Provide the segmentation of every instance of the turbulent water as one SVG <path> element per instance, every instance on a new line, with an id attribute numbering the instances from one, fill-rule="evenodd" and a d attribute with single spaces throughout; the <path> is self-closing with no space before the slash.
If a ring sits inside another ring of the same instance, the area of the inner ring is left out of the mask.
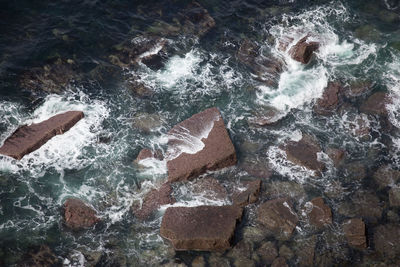
<path id="1" fill-rule="evenodd" d="M 98 258 L 98 266 L 156 266 L 171 262 L 189 264 L 193 258 L 201 254 L 211 265 L 211 258 L 218 257 L 221 263 L 235 263 L 235 257 L 228 253 L 171 252 L 170 244 L 159 236 L 161 217 L 167 206 L 163 206 L 151 221 L 139 222 L 131 212 L 132 205 L 140 202 L 148 191 L 166 181 L 166 160 L 145 160 L 142 168 L 133 163 L 139 151 L 147 147 L 167 151 L 167 133 L 175 124 L 207 108 L 217 106 L 221 112 L 238 155 L 238 165 L 212 174 L 227 188 L 237 187 L 240 180 L 252 177 L 246 165 L 273 173 L 263 178 L 263 188 L 268 192 L 274 189 L 295 198 L 297 210 L 315 196 L 323 196 L 333 213 L 333 224 L 324 231 L 315 234 L 306 221 L 301 219 L 291 240 L 286 243 L 269 238 L 278 247 L 285 245 L 295 251 L 298 242 L 317 235 L 314 262 L 320 266 L 350 264 L 399 263 L 399 257 L 387 258 L 374 254 L 374 243 L 365 251 L 352 250 L 345 243 L 341 225 L 348 214 L 340 211 L 343 203 L 348 203 L 356 193 L 375 194 L 384 213 L 371 219 L 366 218 L 368 240 L 372 238 L 376 226 L 389 223 L 399 225 L 399 209 L 388 205 L 388 189 L 377 189 L 372 176 L 381 165 L 388 165 L 395 169 L 400 161 L 400 4 L 396 1 L 199 1 L 216 21 L 216 27 L 201 38 L 179 34 L 166 38 L 173 49 L 161 70 L 153 70 L 142 64 L 134 68 L 119 69 L 105 76 L 97 75 L 95 70 L 111 64 L 107 61 L 117 45 L 167 26 L 160 23 L 162 15 L 172 21 L 178 9 L 190 3 L 183 1 L 167 1 L 160 14 L 158 1 L 119 1 L 104 2 L 94 1 L 68 1 L 35 3 L 28 1 L 0 3 L 0 143 L 4 141 L 19 125 L 39 122 L 67 110 L 83 110 L 85 117 L 66 133 L 53 138 L 39 149 L 19 161 L 0 155 L 0 265 L 16 265 L 31 248 L 43 244 L 49 246 L 65 266 L 91 266 L 88 255 Z M 316 137 L 324 150 L 329 147 L 345 149 L 347 153 L 343 168 L 337 168 L 323 151 L 317 156 L 328 166 L 321 176 L 288 160 L 281 146 L 290 140 L 299 141 L 305 133 Z M 57 60 L 71 60 L 77 67 L 80 79 L 70 83 L 60 92 L 31 91 L 19 83 L 22 73 Z M 312 108 L 330 81 L 339 81 L 345 85 L 368 82 L 372 88 L 367 94 L 349 101 L 332 116 L 317 116 Z M 271 55 L 285 62 L 284 69 L 272 84 L 261 82 L 236 56 L 243 39 L 249 39 L 259 46 L 259 53 L 266 56 Z M 88 203 L 98 212 L 101 222 L 93 228 L 76 233 L 69 230 L 63 225 L 61 207 L 68 197 L 76 197 Z M 321 44 L 311 64 L 304 65 L 292 59 L 287 51 L 279 49 L 281 39 L 290 37 L 293 44 L 310 32 L 313 40 Z M 174 185 L 175 206 L 219 205 L 230 204 L 230 199 L 218 200 L 208 198 L 193 189 L 191 183 Z M 384 130 L 387 126 L 379 117 L 359 112 L 359 105 L 371 94 L 380 91 L 388 92 L 393 100 L 387 104 L 389 122 L 393 128 L 389 131 Z M 251 123 L 252 118 L 272 108 L 279 114 L 279 121 L 271 126 L 259 127 Z M 194 153 L 202 149 L 201 139 L 209 134 L 205 131 L 197 136 L 188 136 L 180 152 Z M 254 225 L 257 204 L 249 207 L 238 230 L 238 239 Z M 153 92 L 151 96 L 141 97 L 132 92 L 127 83 L 136 78 Z M 366 136 L 358 134 L 360 118 L 369 130 Z M 359 171 L 353 166 L 362 166 L 366 178 L 357 181 Z M 300 264 L 295 256 L 287 260 L 290 267 Z M 260 202 L 270 199 L 271 195 L 263 193 Z M 254 243 L 253 254 L 260 243 Z"/>

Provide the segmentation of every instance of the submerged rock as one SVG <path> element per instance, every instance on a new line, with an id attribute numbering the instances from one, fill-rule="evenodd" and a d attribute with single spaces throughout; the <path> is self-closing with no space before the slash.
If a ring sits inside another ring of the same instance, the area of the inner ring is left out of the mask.
<path id="1" fill-rule="evenodd" d="M 361 217 L 368 222 L 375 223 L 382 217 L 383 209 L 383 203 L 381 203 L 378 197 L 373 193 L 360 191 L 362 192 L 357 192 L 347 201 L 340 204 L 338 208 L 338 213 L 350 217 Z"/>
<path id="2" fill-rule="evenodd" d="M 204 8 L 197 2 L 194 1 L 188 5 L 181 13 L 181 19 L 183 27 L 182 26 L 182 31 L 187 34 L 192 34 L 200 37 L 204 35 L 208 32 L 213 28 L 214 28 L 216 24 L 214 19 L 210 15 L 208 11 Z"/>
<path id="3" fill-rule="evenodd" d="M 344 88 L 344 93 L 347 98 L 354 98 L 362 96 L 368 93 L 372 90 L 372 86 L 373 84 L 369 81 L 358 81 L 350 83 L 350 85 Z"/>
<path id="4" fill-rule="evenodd" d="M 390 99 L 387 93 L 381 92 L 377 92 L 372 95 L 361 105 L 360 110 L 362 112 L 367 114 L 376 115 L 387 116 L 388 112 L 386 108 L 386 105 L 390 103 Z"/>
<path id="5" fill-rule="evenodd" d="M 271 267 L 286 267 L 288 266 L 286 262 L 285 258 L 281 257 L 279 257 L 275 259 L 272 264 Z"/>
<path id="6" fill-rule="evenodd" d="M 365 225 L 362 219 L 356 218 L 355 219 L 351 219 L 345 222 L 343 226 L 343 230 L 346 237 L 348 243 L 351 247 L 359 249 L 364 249 L 367 247 L 366 234 Z"/>
<path id="7" fill-rule="evenodd" d="M 45 245 L 41 245 L 41 246 L 30 249 L 30 251 L 26 254 L 25 254 L 21 260 L 17 265 L 18 266 L 39 266 L 43 267 L 60 266 L 63 264 L 60 260 L 49 247 Z"/>
<path id="8" fill-rule="evenodd" d="M 197 176 L 209 170 L 215 170 L 234 165 L 236 164 L 236 152 L 227 132 L 221 114 L 217 108 L 209 108 L 176 125 L 169 131 L 169 135 L 167 155 L 168 180 L 171 182 L 188 180 Z"/>
<path id="9" fill-rule="evenodd" d="M 400 239 L 400 226 L 397 224 L 387 224 L 385 225 L 380 225 L 374 230 L 373 241 L 375 248 L 375 250 L 385 257 L 392 259 L 397 258 L 400 254 L 400 246 L 397 244 Z"/>
<path id="10" fill-rule="evenodd" d="M 163 122 L 161 116 L 157 114 L 143 113 L 139 113 L 134 116 L 132 120 L 133 120 L 132 126 L 136 129 L 138 129 L 143 132 L 148 134 L 162 126 Z"/>
<path id="11" fill-rule="evenodd" d="M 306 267 L 310 266 L 314 266 L 315 248 L 316 250 L 317 237 L 314 235 L 303 239 L 297 240 L 296 239 L 295 249 L 295 253 L 297 257 L 298 266 L 302 266 Z"/>
<path id="12" fill-rule="evenodd" d="M 286 240 L 290 238 L 295 228 L 298 221 L 297 215 L 292 207 L 290 200 L 286 198 L 280 198 L 271 200 L 270 200 L 260 205 L 257 211 L 257 221 L 263 225 L 279 240 Z"/>
<path id="13" fill-rule="evenodd" d="M 87 205 L 82 201 L 78 199 L 70 198 L 66 200 L 63 206 L 64 212 L 64 219 L 66 226 L 74 230 L 78 230 L 86 228 L 91 227 L 100 220 L 96 215 L 96 211 Z"/>
<path id="14" fill-rule="evenodd" d="M 389 165 L 383 165 L 378 168 L 378 169 L 372 176 L 374 180 L 378 186 L 379 189 L 382 189 L 388 186 L 391 186 L 396 184 L 400 179 L 400 171 L 392 169 Z"/>
<path id="15" fill-rule="evenodd" d="M 176 250 L 192 250 L 215 251 L 222 251 L 231 247 L 231 243 L 233 239 L 237 222 L 241 219 L 243 210 L 236 206 L 200 206 L 196 207 L 171 207 L 167 209 L 162 220 L 160 232 L 161 236 L 171 241 Z"/>
<path id="16" fill-rule="evenodd" d="M 261 180 L 257 180 L 253 181 L 249 181 L 241 183 L 247 188 L 244 191 L 234 192 L 232 197 L 233 203 L 234 205 L 238 205 L 242 207 L 243 207 L 249 204 L 255 203 L 258 199 L 261 187 Z"/>
<path id="17" fill-rule="evenodd" d="M 400 188 L 396 188 L 391 188 L 389 191 L 389 202 L 391 207 L 400 207 Z"/>
<path id="18" fill-rule="evenodd" d="M 5 140 L 3 145 L 0 149 L 0 154 L 12 157 L 19 160 L 23 158 L 26 155 L 38 149 L 54 136 L 64 133 L 74 126 L 74 125 L 85 116 L 82 111 L 68 111 L 54 116 L 45 121 L 35 124 L 21 126 L 9 137 Z"/>
<path id="19" fill-rule="evenodd" d="M 318 50 L 320 45 L 318 42 L 308 42 L 307 39 L 309 38 L 309 34 L 298 41 L 294 46 L 290 48 L 289 53 L 292 57 L 295 60 L 300 62 L 304 64 L 308 64 L 314 52 Z"/>
<path id="20" fill-rule="evenodd" d="M 306 203 L 306 212 L 308 213 L 308 217 L 311 224 L 318 228 L 321 228 L 328 224 L 332 224 L 332 212 L 329 206 L 325 204 L 323 198 L 321 197 L 317 197 Z"/>
<path id="21" fill-rule="evenodd" d="M 336 167 L 338 167 L 343 161 L 346 155 L 346 151 L 342 149 L 332 148 L 328 148 L 327 147 L 326 152 L 329 157 L 333 162 Z"/>
<path id="22" fill-rule="evenodd" d="M 339 95 L 343 90 L 342 86 L 338 83 L 330 82 L 325 90 L 321 98 L 318 99 L 315 106 L 314 107 L 314 112 L 320 115 L 331 115 L 337 109 L 339 102 Z"/>
<path id="23" fill-rule="evenodd" d="M 256 251 L 259 256 L 261 259 L 263 264 L 268 264 L 268 265 L 273 263 L 276 257 L 277 259 L 278 255 L 278 252 L 274 243 L 270 241 L 263 243 Z"/>

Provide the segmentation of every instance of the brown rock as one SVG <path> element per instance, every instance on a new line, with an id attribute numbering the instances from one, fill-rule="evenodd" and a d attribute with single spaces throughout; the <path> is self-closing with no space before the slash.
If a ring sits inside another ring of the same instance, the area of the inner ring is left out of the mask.
<path id="1" fill-rule="evenodd" d="M 287 36 L 283 36 L 279 41 L 279 45 L 278 49 L 281 51 L 286 51 L 290 43 L 294 41 L 295 40 L 291 37 Z"/>
<path id="2" fill-rule="evenodd" d="M 9 137 L 5 141 L 2 147 L 0 147 L 0 153 L 14 158 L 19 160 L 23 158 L 23 156 L 37 150 L 49 140 L 56 135 L 63 134 L 76 124 L 80 120 L 85 116 L 82 111 L 69 111 L 64 113 L 56 115 L 47 120 L 40 123 L 21 126 Z"/>
<path id="3" fill-rule="evenodd" d="M 254 180 L 256 181 L 251 181 L 243 182 L 243 184 L 246 188 L 246 190 L 242 191 L 238 191 L 233 194 L 232 196 L 233 204 L 236 205 L 243 207 L 249 204 L 251 204 L 257 202 L 259 195 L 261 187 L 261 180 Z"/>
<path id="4" fill-rule="evenodd" d="M 318 228 L 320 228 L 326 225 L 327 224 L 331 224 L 332 222 L 332 213 L 330 207 L 324 203 L 324 201 L 322 197 L 312 199 L 309 203 L 313 206 L 308 214 L 308 215 L 310 223 Z"/>
<path id="5" fill-rule="evenodd" d="M 289 141 L 283 149 L 286 151 L 287 159 L 291 161 L 296 164 L 301 165 L 307 168 L 315 171 L 322 172 L 325 167 L 324 163 L 318 161 L 317 157 L 317 153 L 321 151 L 321 147 L 312 137 L 307 135 L 303 135 L 303 137 L 299 142 Z"/>
<path id="6" fill-rule="evenodd" d="M 365 233 L 366 235 L 365 226 L 365 225 L 362 219 L 356 218 L 354 219 L 348 220 L 348 221 L 344 223 L 343 228 L 347 241 L 349 245 L 350 246 L 354 248 L 360 249 L 364 249 L 367 247 L 366 238 Z"/>
<path id="7" fill-rule="evenodd" d="M 376 223 L 382 216 L 383 210 L 383 205 L 380 201 L 376 194 L 369 192 L 364 192 L 356 192 L 349 200 L 345 202 L 340 204 L 338 208 L 338 213 L 350 217 L 361 217 L 365 220 L 372 223 Z"/>
<path id="8" fill-rule="evenodd" d="M 400 254 L 400 246 L 398 246 L 398 242 L 400 239 L 400 226 L 397 224 L 387 224 L 385 225 L 381 225 L 376 228 L 374 232 L 375 232 L 373 236 L 373 241 L 375 246 L 375 250 L 384 256 L 390 259 L 398 258 Z"/>
<path id="9" fill-rule="evenodd" d="M 142 149 L 139 153 L 135 161 L 137 163 L 142 160 L 150 158 L 154 158 L 159 160 L 163 160 L 163 156 L 161 151 L 160 150 L 156 150 L 155 152 L 149 149 Z"/>
<path id="10" fill-rule="evenodd" d="M 272 263 L 277 256 L 278 258 L 278 252 L 276 248 L 274 243 L 270 241 L 263 243 L 257 250 L 257 254 L 259 255 L 262 260 L 263 264 L 272 264 Z"/>
<path id="11" fill-rule="evenodd" d="M 326 152 L 330 159 L 331 158 L 335 166 L 341 165 L 340 164 L 343 160 L 345 156 L 346 152 L 345 150 L 334 148 L 328 148 L 326 151 Z"/>
<path id="12" fill-rule="evenodd" d="M 193 193 L 198 194 L 200 194 L 209 199 L 217 200 L 218 199 L 222 200 L 226 198 L 227 198 L 227 191 L 225 187 L 219 183 L 219 181 L 214 178 L 210 177 L 206 177 L 208 178 L 199 178 L 193 185 Z"/>
<path id="13" fill-rule="evenodd" d="M 64 204 L 64 218 L 66 226 L 74 230 L 77 230 L 90 227 L 96 223 L 101 220 L 96 217 L 96 211 L 94 210 L 79 199 L 69 198 Z"/>
<path id="14" fill-rule="evenodd" d="M 296 240 L 296 245 L 295 251 L 297 256 L 298 266 L 305 266 L 303 267 L 313 266 L 314 264 L 315 250 L 317 239 L 315 235 L 312 236 L 304 239 L 298 240 Z"/>
<path id="15" fill-rule="evenodd" d="M 142 206 L 139 210 L 133 207 L 134 213 L 137 218 L 142 221 L 147 219 L 157 210 L 163 205 L 172 204 L 176 202 L 175 198 L 171 195 L 173 190 L 169 183 L 165 183 L 158 189 L 154 189 L 149 192 L 145 197 L 143 201 Z"/>
<path id="16" fill-rule="evenodd" d="M 389 191 L 389 202 L 391 207 L 400 207 L 400 188 L 391 188 Z"/>
<path id="17" fill-rule="evenodd" d="M 387 113 L 386 104 L 390 103 L 390 100 L 387 94 L 383 92 L 377 92 L 372 95 L 362 104 L 360 108 L 361 112 L 368 114 L 374 115 L 378 115 L 387 116 Z"/>
<path id="18" fill-rule="evenodd" d="M 388 186 L 391 186 L 396 184 L 400 179 L 400 171 L 395 170 L 393 169 L 388 165 L 383 165 L 379 167 L 379 169 L 373 174 L 373 178 L 376 183 L 379 187 L 379 189 L 382 189 Z"/>
<path id="19" fill-rule="evenodd" d="M 234 236 L 237 221 L 241 219 L 243 210 L 236 206 L 200 206 L 196 207 L 171 207 L 166 210 L 161 224 L 160 235 L 165 238 L 171 241 L 176 250 L 192 250 L 215 251 L 222 251 L 231 247 L 231 242 Z"/>
<path id="20" fill-rule="evenodd" d="M 300 62 L 304 64 L 308 64 L 312 56 L 314 51 L 318 50 L 319 46 L 319 42 L 307 42 L 307 39 L 310 37 L 307 35 L 297 42 L 294 46 L 290 48 L 289 53 L 292 57 L 295 60 Z"/>
<path id="21" fill-rule="evenodd" d="M 294 211 L 290 202 L 288 198 L 281 198 L 270 200 L 260 205 L 257 211 L 257 221 L 266 227 L 277 239 L 282 240 L 286 240 L 290 238 L 295 228 L 298 221 L 297 215 Z"/>
<path id="22" fill-rule="evenodd" d="M 335 111 L 338 106 L 339 102 L 339 95 L 343 89 L 342 90 L 342 86 L 338 83 L 330 82 L 325 90 L 321 98 L 318 99 L 315 106 L 314 107 L 314 112 L 320 115 L 331 115 Z"/>
<path id="23" fill-rule="evenodd" d="M 236 152 L 227 132 L 221 115 L 217 108 L 210 108 L 195 115 L 178 124 L 171 129 L 169 133 L 168 150 L 167 152 L 172 159 L 167 160 L 168 178 L 169 182 L 188 180 L 206 172 L 208 170 L 215 170 L 234 165 L 236 164 Z M 193 142 L 200 143 L 204 146 L 198 148 L 201 149 L 193 154 L 181 152 L 182 147 L 193 145 Z M 175 155 L 181 153 L 177 156 Z"/>
<path id="24" fill-rule="evenodd" d="M 372 88 L 372 83 L 368 81 L 358 81 L 350 83 L 350 86 L 346 87 L 344 92 L 346 96 L 346 97 L 351 98 L 358 97 L 367 94 Z"/>
<path id="25" fill-rule="evenodd" d="M 267 159 L 263 160 L 258 159 L 258 158 L 253 159 L 247 157 L 242 160 L 240 164 L 240 167 L 250 175 L 258 178 L 267 179 L 271 176 L 273 171 L 272 170 L 267 161 Z"/>
<path id="26" fill-rule="evenodd" d="M 275 259 L 272 264 L 271 267 L 286 267 L 288 266 L 286 262 L 285 258 L 281 257 L 279 257 Z"/>

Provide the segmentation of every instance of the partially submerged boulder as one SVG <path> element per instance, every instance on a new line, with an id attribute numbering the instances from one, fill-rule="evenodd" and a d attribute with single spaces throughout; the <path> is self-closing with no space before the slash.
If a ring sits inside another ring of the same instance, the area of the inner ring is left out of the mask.
<path id="1" fill-rule="evenodd" d="M 364 249 L 367 247 L 366 234 L 365 225 L 361 218 L 355 218 L 349 220 L 344 223 L 343 228 L 344 233 L 346 237 L 348 243 L 351 247 L 359 249 Z"/>
<path id="2" fill-rule="evenodd" d="M 298 217 L 291 204 L 290 200 L 287 198 L 279 198 L 277 199 L 270 200 L 260 205 L 257 211 L 257 221 L 263 225 L 279 240 L 288 240 L 291 236 L 295 228 L 298 221 Z"/>
<path id="3" fill-rule="evenodd" d="M 188 180 L 197 176 L 209 170 L 215 170 L 230 166 L 235 165 L 237 160 L 235 149 L 226 130 L 221 114 L 217 108 L 209 108 L 174 126 L 169 132 L 169 137 L 167 155 L 168 180 L 171 182 Z"/>
<path id="4" fill-rule="evenodd" d="M 343 90 L 342 86 L 338 83 L 330 82 L 324 91 L 322 97 L 318 99 L 315 106 L 314 107 L 314 112 L 320 115 L 331 115 L 335 111 L 338 106 L 339 102 L 339 95 Z"/>
<path id="5" fill-rule="evenodd" d="M 230 248 L 234 235 L 237 222 L 241 219 L 243 210 L 236 206 L 199 206 L 197 207 L 171 207 L 167 209 L 162 220 L 160 232 L 161 236 L 171 241 L 176 250 L 191 250 L 214 251 L 222 251 Z"/>
<path id="6" fill-rule="evenodd" d="M 96 215 L 96 211 L 87 205 L 82 201 L 78 199 L 72 198 L 68 198 L 65 202 L 63 206 L 64 212 L 64 219 L 66 226 L 74 230 L 78 230 L 91 227 L 100 220 Z"/>
<path id="7" fill-rule="evenodd" d="M 293 59 L 304 64 L 308 64 L 314 52 L 318 50 L 320 45 L 318 42 L 308 42 L 309 36 L 309 34 L 298 41 L 294 46 L 290 48 L 289 53 Z"/>
<path id="8" fill-rule="evenodd" d="M 3 145 L 0 149 L 0 154 L 12 157 L 19 160 L 24 156 L 38 149 L 49 140 L 56 135 L 63 134 L 71 128 L 80 120 L 85 116 L 82 111 L 69 111 L 64 113 L 56 115 L 47 120 L 40 123 L 21 126 L 9 137 L 5 140 Z"/>
<path id="9" fill-rule="evenodd" d="M 155 150 L 155 151 L 145 148 L 140 151 L 136 159 L 135 158 L 135 163 L 139 163 L 142 159 L 143 160 L 151 158 L 154 158 L 159 160 L 163 160 L 162 150 Z"/>
<path id="10" fill-rule="evenodd" d="M 388 115 L 388 111 L 386 107 L 386 105 L 390 103 L 390 99 L 387 93 L 383 92 L 377 92 L 373 94 L 360 106 L 360 111 L 364 113 L 374 115 L 386 116 Z"/>
<path id="11" fill-rule="evenodd" d="M 322 197 L 317 197 L 306 203 L 306 208 L 308 215 L 309 220 L 311 224 L 318 228 L 321 228 L 328 224 L 332 224 L 332 212 L 329 206 L 325 204 L 325 203 Z"/>
<path id="12" fill-rule="evenodd" d="M 255 203 L 258 200 L 261 187 L 261 180 L 256 180 L 254 181 L 247 181 L 242 183 L 245 188 L 247 188 L 242 191 L 238 191 L 234 192 L 232 196 L 233 204 L 236 205 L 243 207 L 249 204 Z"/>

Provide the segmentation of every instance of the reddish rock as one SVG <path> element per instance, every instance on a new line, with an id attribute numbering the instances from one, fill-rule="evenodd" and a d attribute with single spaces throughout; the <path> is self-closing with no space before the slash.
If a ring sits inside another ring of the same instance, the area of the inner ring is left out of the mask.
<path id="1" fill-rule="evenodd" d="M 209 199 L 213 199 L 215 200 L 219 199 L 222 200 L 226 198 L 227 198 L 227 191 L 225 187 L 219 183 L 219 181 L 214 178 L 210 177 L 206 177 L 208 178 L 199 178 L 193 185 L 193 193 L 200 194 L 205 197 Z"/>
<path id="2" fill-rule="evenodd" d="M 236 205 L 243 207 L 249 204 L 255 203 L 258 200 L 261 187 L 261 180 L 254 180 L 256 181 L 251 181 L 243 182 L 243 186 L 247 188 L 243 191 L 238 191 L 234 192 L 232 196 L 233 204 Z"/>
<path id="3" fill-rule="evenodd" d="M 260 205 L 257 211 L 257 221 L 263 225 L 279 240 L 286 240 L 290 238 L 295 228 L 298 221 L 298 218 L 288 198 L 280 198 L 276 199 L 270 200 Z"/>
<path id="4" fill-rule="evenodd" d="M 350 86 L 346 87 L 344 91 L 346 97 L 349 98 L 353 98 L 361 96 L 366 94 L 371 91 L 373 83 L 366 81 L 351 82 Z"/>
<path id="5" fill-rule="evenodd" d="M 291 37 L 287 36 L 283 36 L 279 41 L 278 48 L 281 51 L 286 51 L 290 43 L 291 43 L 295 40 Z"/>
<path id="6" fill-rule="evenodd" d="M 390 99 L 388 95 L 386 93 L 382 92 L 377 92 L 372 95 L 362 104 L 360 108 L 361 112 L 368 114 L 374 115 L 378 115 L 387 116 L 387 112 L 386 105 L 390 103 Z"/>
<path id="7" fill-rule="evenodd" d="M 326 225 L 327 224 L 331 224 L 332 222 L 332 213 L 330 207 L 324 203 L 324 201 L 322 197 L 312 199 L 309 203 L 313 206 L 312 207 L 308 215 L 310 223 L 318 228 L 320 228 Z"/>
<path id="8" fill-rule="evenodd" d="M 158 189 L 154 189 L 147 193 L 143 201 L 142 206 L 139 210 L 133 207 L 134 213 L 137 218 L 142 221 L 147 219 L 156 211 L 163 205 L 172 204 L 176 202 L 175 198 L 171 195 L 173 190 L 169 183 L 165 183 Z"/>
<path id="9" fill-rule="evenodd" d="M 291 161 L 296 164 L 301 165 L 309 169 L 321 172 L 325 169 L 325 164 L 317 160 L 317 153 L 321 151 L 321 147 L 312 137 L 307 135 L 303 135 L 303 138 L 297 142 L 293 141 L 289 141 L 284 148 L 287 156 L 287 159 Z"/>
<path id="10" fill-rule="evenodd" d="M 341 85 L 337 83 L 330 82 L 324 92 L 321 98 L 318 99 L 315 106 L 314 107 L 314 112 L 320 115 L 331 115 L 335 111 L 338 106 L 339 102 L 339 95 L 343 89 Z"/>
<path id="11" fill-rule="evenodd" d="M 391 259 L 397 258 L 400 254 L 400 247 L 398 243 L 400 239 L 400 226 L 397 224 L 387 224 L 385 225 L 380 225 L 374 230 L 373 241 L 375 248 L 375 250 L 384 256 Z"/>
<path id="12" fill-rule="evenodd" d="M 166 210 L 161 224 L 160 235 L 165 238 L 171 241 L 176 250 L 191 250 L 214 251 L 222 251 L 230 248 L 234 235 L 237 222 L 242 218 L 243 209 L 236 206 L 199 206 L 197 207 L 171 207 Z"/>
<path id="13" fill-rule="evenodd" d="M 345 150 L 333 148 L 328 148 L 326 151 L 326 152 L 329 157 L 333 162 L 335 166 L 338 166 L 342 162 L 344 158 L 346 153 Z"/>
<path id="14" fill-rule="evenodd" d="M 135 161 L 137 163 L 142 160 L 150 158 L 154 158 L 159 160 L 163 160 L 163 156 L 161 151 L 160 150 L 156 150 L 155 152 L 149 149 L 142 149 L 139 153 Z"/>
<path id="15" fill-rule="evenodd" d="M 66 226 L 74 230 L 77 230 L 90 227 L 97 223 L 100 219 L 96 217 L 96 211 L 94 210 L 79 199 L 70 198 L 66 200 L 63 207 L 64 209 L 64 218 Z"/>
<path id="16" fill-rule="evenodd" d="M 168 149 L 167 153 L 170 158 L 167 162 L 168 178 L 169 182 L 188 180 L 197 176 L 209 170 L 215 170 L 230 166 L 235 165 L 237 160 L 235 149 L 226 130 L 221 114 L 217 108 L 211 108 L 194 115 L 190 118 L 178 124 L 171 129 L 169 133 Z M 181 152 L 183 147 L 192 146 L 194 141 L 200 147 L 196 147 L 194 154 L 190 154 L 185 152 Z M 176 153 L 180 153 L 177 157 Z"/>
<path id="17" fill-rule="evenodd" d="M 289 53 L 291 55 L 293 59 L 300 62 L 304 64 L 307 64 L 310 60 L 314 52 L 318 50 L 319 48 L 319 43 L 317 42 L 309 42 L 306 40 L 310 37 L 307 35 L 297 42 L 294 46 L 290 48 Z"/>
<path id="18" fill-rule="evenodd" d="M 64 113 L 56 115 L 47 120 L 40 123 L 21 126 L 9 137 L 5 141 L 2 147 L 0 147 L 0 153 L 14 158 L 19 160 L 23 158 L 23 156 L 37 150 L 49 140 L 56 135 L 63 134 L 76 124 L 80 120 L 85 116 L 82 111 L 69 111 Z"/>
<path id="19" fill-rule="evenodd" d="M 349 245 L 350 246 L 354 248 L 361 249 L 365 249 L 367 246 L 366 240 L 366 236 L 365 225 L 362 219 L 357 218 L 355 219 L 351 219 L 344 223 L 343 228 L 347 241 Z"/>

